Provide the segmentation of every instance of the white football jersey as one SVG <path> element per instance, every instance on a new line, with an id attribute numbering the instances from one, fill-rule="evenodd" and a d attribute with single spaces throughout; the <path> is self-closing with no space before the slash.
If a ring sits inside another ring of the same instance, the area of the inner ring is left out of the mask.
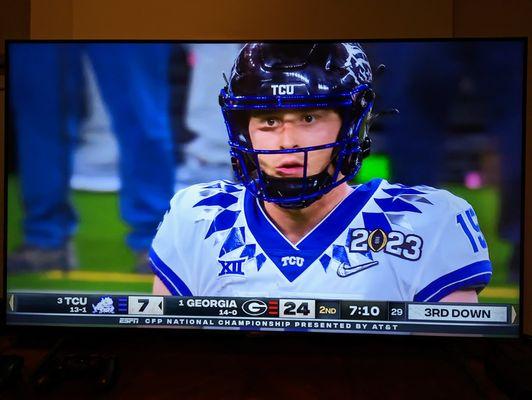
<path id="1" fill-rule="evenodd" d="M 295 245 L 286 239 L 266 214 L 259 201 L 240 185 L 225 181 L 219 181 L 193 186 L 180 191 L 175 195 L 154 239 L 150 255 L 154 272 L 175 296 L 296 297 L 306 298 L 399 301 L 437 301 L 456 290 L 470 288 L 480 291 L 490 281 L 491 269 L 487 247 L 474 211 L 468 203 L 446 191 L 426 186 L 410 187 L 377 179 L 358 186 L 310 232 Z"/>

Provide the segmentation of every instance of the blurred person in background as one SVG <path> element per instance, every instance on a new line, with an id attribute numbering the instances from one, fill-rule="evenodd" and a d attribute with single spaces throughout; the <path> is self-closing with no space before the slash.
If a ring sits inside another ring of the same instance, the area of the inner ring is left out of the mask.
<path id="1" fill-rule="evenodd" d="M 446 183 L 456 183 L 468 186 L 466 175 L 488 152 L 495 152 L 498 159 L 498 176 L 487 176 L 478 170 L 479 182 L 475 185 L 479 188 L 488 182 L 498 186 L 500 204 L 496 204 L 500 211 L 497 222 L 499 235 L 511 245 L 507 280 L 511 283 L 518 282 L 520 259 L 521 196 L 522 122 L 519 112 L 522 112 L 522 65 L 515 61 L 522 60 L 523 43 L 499 41 L 462 41 L 458 47 L 455 42 L 443 42 L 367 43 L 368 55 L 378 64 L 385 64 L 387 71 L 375 79 L 375 88 L 383 95 L 376 100 L 381 108 L 396 107 L 401 111 L 399 115 L 379 121 L 380 128 L 385 134 L 386 148 L 391 158 L 393 177 L 396 181 L 409 185 L 418 184 L 421 175 L 425 184 L 436 186 Z M 428 154 L 419 150 L 425 148 L 431 148 Z"/>
<path id="2" fill-rule="evenodd" d="M 444 142 L 449 105 L 453 96 L 454 89 L 451 83 L 458 72 L 451 57 L 445 57 L 445 63 L 441 60 L 443 55 L 448 53 L 453 48 L 451 44 L 428 42 L 391 42 L 387 43 L 368 43 L 368 55 L 375 65 L 383 64 L 387 67 L 375 80 L 375 88 L 383 94 L 375 101 L 382 110 L 392 107 L 399 109 L 399 114 L 390 118 L 382 119 L 377 127 L 385 133 L 386 149 L 391 159 L 393 179 L 407 185 L 425 184 L 431 186 L 438 186 L 441 182 L 441 171 L 444 153 Z M 427 154 L 419 149 L 431 148 L 431 152 Z"/>
<path id="3" fill-rule="evenodd" d="M 12 46 L 9 55 L 10 71 L 9 92 L 17 135 L 19 167 L 24 215 L 24 244 L 8 256 L 8 270 L 13 273 L 39 271 L 58 268 L 67 270 L 75 267 L 75 259 L 70 239 L 76 230 L 77 218 L 70 199 L 69 186 L 72 170 L 72 158 L 83 110 L 82 95 L 81 50 L 86 52 L 93 66 L 104 101 L 108 107 L 120 152 L 119 163 L 121 187 L 120 194 L 120 213 L 131 229 L 125 241 L 138 257 L 137 272 L 148 272 L 147 251 L 158 224 L 167 207 L 167 200 L 173 192 L 175 164 L 169 114 L 170 92 L 168 81 L 170 48 L 169 44 L 66 44 L 48 44 L 20 43 Z"/>
<path id="4" fill-rule="evenodd" d="M 223 82 L 223 73 L 228 75 L 234 59 L 242 46 L 238 44 L 206 43 L 196 43 L 188 46 L 189 52 L 189 60 L 192 70 L 186 108 L 185 131 L 193 132 L 196 137 L 188 139 L 181 152 L 183 159 L 177 170 L 177 189 L 181 189 L 194 184 L 220 179 L 233 180 L 233 174 L 231 164 L 227 156 L 229 149 L 227 138 L 219 134 L 227 129 L 219 108 L 217 96 L 213 96 Z"/>

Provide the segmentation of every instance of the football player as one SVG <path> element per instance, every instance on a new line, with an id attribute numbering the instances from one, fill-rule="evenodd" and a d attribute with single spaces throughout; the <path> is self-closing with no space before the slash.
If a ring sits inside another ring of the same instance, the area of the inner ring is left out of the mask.
<path id="1" fill-rule="evenodd" d="M 228 131 L 232 163 L 238 183 L 216 181 L 186 188 L 175 195 L 154 239 L 150 255 L 155 276 L 153 293 L 187 296 L 244 296 L 326 298 L 365 300 L 442 301 L 477 302 L 477 293 L 490 281 L 491 269 L 487 247 L 474 211 L 468 203 L 446 191 L 424 186 L 409 187 L 377 179 L 355 187 L 349 185 L 370 150 L 369 127 L 375 115 L 371 113 L 375 97 L 372 87 L 372 70 L 362 47 L 356 43 L 248 43 L 239 53 L 226 86 L 221 91 L 219 100 Z"/>

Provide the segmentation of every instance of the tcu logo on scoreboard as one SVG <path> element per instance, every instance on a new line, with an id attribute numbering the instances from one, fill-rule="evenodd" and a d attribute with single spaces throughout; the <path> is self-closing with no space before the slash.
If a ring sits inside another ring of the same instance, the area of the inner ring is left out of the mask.
<path id="1" fill-rule="evenodd" d="M 294 89 L 295 85 L 285 84 L 275 84 L 270 86 L 272 87 L 273 95 L 290 95 L 294 94 Z"/>
<path id="2" fill-rule="evenodd" d="M 304 258 L 300 257 L 292 256 L 286 256 L 281 258 L 282 264 L 282 266 L 295 266 L 302 267 L 304 263 Z"/>
<path id="3" fill-rule="evenodd" d="M 244 262 L 247 259 L 240 259 L 236 260 L 228 261 L 218 260 L 222 267 L 222 268 L 218 276 L 229 275 L 229 274 L 236 275 L 244 275 L 244 272 L 242 270 L 242 266 Z"/>

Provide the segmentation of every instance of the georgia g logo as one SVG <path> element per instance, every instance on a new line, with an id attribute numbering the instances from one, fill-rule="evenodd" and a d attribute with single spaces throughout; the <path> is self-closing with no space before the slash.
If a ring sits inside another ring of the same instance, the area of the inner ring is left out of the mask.
<path id="1" fill-rule="evenodd" d="M 264 301 L 257 299 L 251 299 L 242 304 L 242 308 L 245 313 L 252 316 L 258 316 L 263 314 L 267 311 L 268 307 Z"/>

